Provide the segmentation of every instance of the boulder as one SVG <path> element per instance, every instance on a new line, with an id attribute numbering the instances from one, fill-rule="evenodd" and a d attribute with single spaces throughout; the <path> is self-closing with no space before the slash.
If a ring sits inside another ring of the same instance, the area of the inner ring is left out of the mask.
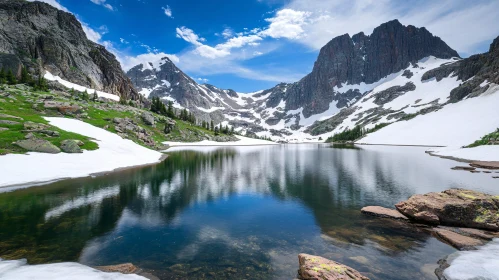
<path id="1" fill-rule="evenodd" d="M 0 127 L 0 132 L 6 131 L 10 130 L 8 128 Z"/>
<path id="2" fill-rule="evenodd" d="M 61 150 L 66 153 L 82 153 L 82 151 L 77 141 L 73 140 L 63 140 L 61 143 Z"/>
<path id="3" fill-rule="evenodd" d="M 298 272 L 298 279 L 309 280 L 345 280 L 349 279 L 354 280 L 368 280 L 370 279 L 362 275 L 354 269 L 345 265 L 317 256 L 310 255 L 306 254 L 299 254 L 298 258 L 300 266 Z"/>
<path id="4" fill-rule="evenodd" d="M 141 114 L 141 117 L 145 124 L 152 126 L 156 125 L 155 124 L 155 119 L 152 113 L 145 111 Z"/>
<path id="5" fill-rule="evenodd" d="M 0 113 L 0 118 L 5 119 L 3 118 L 8 118 L 20 120 L 23 120 L 23 118 L 11 115 L 5 114 Z"/>
<path id="6" fill-rule="evenodd" d="M 454 247 L 460 250 L 471 250 L 476 248 L 476 246 L 484 245 L 484 242 L 482 240 L 460 234 L 450 230 L 439 228 L 435 228 L 434 231 L 437 236 Z"/>
<path id="7" fill-rule="evenodd" d="M 44 102 L 44 108 L 47 109 L 55 109 L 57 110 L 61 113 L 67 115 L 73 115 L 82 113 L 82 110 L 80 106 L 66 102 L 61 102 L 48 100 Z"/>
<path id="8" fill-rule="evenodd" d="M 379 206 L 366 206 L 361 209 L 361 212 L 367 214 L 379 217 L 389 218 L 396 219 L 408 220 L 408 218 L 396 210 L 383 207 Z"/>
<path id="9" fill-rule="evenodd" d="M 32 138 L 32 139 L 21 140 L 14 143 L 16 145 L 29 151 L 44 153 L 50 153 L 54 154 L 62 152 L 59 148 L 48 141 L 47 140 L 39 139 Z"/>
<path id="10" fill-rule="evenodd" d="M 462 189 L 452 189 L 437 193 L 430 193 L 422 195 L 415 195 L 406 200 L 395 205 L 398 210 L 406 216 L 417 221 L 425 223 L 462 227 L 466 227 L 491 230 L 495 231 L 499 231 L 499 196 L 494 196 L 474 191 Z"/>

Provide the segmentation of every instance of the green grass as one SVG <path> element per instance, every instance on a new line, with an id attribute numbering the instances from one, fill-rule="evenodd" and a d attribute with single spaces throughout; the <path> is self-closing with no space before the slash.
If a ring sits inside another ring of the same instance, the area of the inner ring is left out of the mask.
<path id="1" fill-rule="evenodd" d="M 479 140 L 478 140 L 471 144 L 467 146 L 466 147 L 466 148 L 470 148 L 485 145 L 490 145 L 490 139 L 499 139 L 499 127 L 496 131 L 486 135 Z"/>
<path id="2" fill-rule="evenodd" d="M 1 119 L 17 121 L 21 123 L 16 125 L 8 125 L 0 124 L 0 127 L 5 127 L 10 129 L 7 131 L 0 132 L 0 154 L 15 153 L 26 153 L 27 151 L 12 143 L 16 141 L 25 139 L 26 133 L 21 131 L 25 129 L 22 123 L 26 121 L 31 121 L 37 123 L 50 124 L 36 110 L 32 108 L 32 104 L 26 101 L 26 98 L 20 94 L 24 91 L 9 89 L 5 91 L 14 93 L 15 99 L 2 97 L 0 99 L 5 100 L 5 102 L 0 102 L 0 114 L 5 114 L 23 118 L 23 120 L 4 118 L 0 118 Z M 48 129 L 60 132 L 60 137 L 50 137 L 37 133 L 34 134 L 39 138 L 50 141 L 54 145 L 59 146 L 63 140 L 71 139 L 80 140 L 84 143 L 81 149 L 94 150 L 98 149 L 98 144 L 89 138 L 79 134 L 65 131 L 53 126 Z M 49 93 L 41 92 L 34 92 L 31 94 L 44 95 L 50 95 Z"/>

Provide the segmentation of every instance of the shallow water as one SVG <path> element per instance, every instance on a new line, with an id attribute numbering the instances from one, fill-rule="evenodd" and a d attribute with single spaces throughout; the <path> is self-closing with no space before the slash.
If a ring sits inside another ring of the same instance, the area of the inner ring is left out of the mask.
<path id="1" fill-rule="evenodd" d="M 95 178 L 72 179 L 41 186 L 0 193 L 0 257 L 11 259 L 27 258 L 30 264 L 76 261 L 89 265 L 104 265 L 131 262 L 163 279 L 294 279 L 298 266 L 297 253 L 306 253 L 320 255 L 353 267 L 372 279 L 437 279 L 433 272 L 439 259 L 455 251 L 452 247 L 440 242 L 425 231 L 403 223 L 366 216 L 360 213 L 360 208 L 367 205 L 392 206 L 414 194 L 460 187 L 499 194 L 498 181 L 491 178 L 494 174 L 477 174 L 449 169 L 461 163 L 426 155 L 423 148 L 403 147 L 362 146 L 354 148 L 342 146 L 303 144 L 292 145 L 249 147 L 204 147 L 173 151 L 167 160 L 158 165 L 119 172 Z"/>

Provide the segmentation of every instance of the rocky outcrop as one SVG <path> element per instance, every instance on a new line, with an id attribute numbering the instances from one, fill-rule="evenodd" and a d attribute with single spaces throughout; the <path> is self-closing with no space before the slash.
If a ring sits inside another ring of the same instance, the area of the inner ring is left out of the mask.
<path id="1" fill-rule="evenodd" d="M 484 244 L 484 242 L 479 239 L 474 238 L 463 235 L 450 230 L 440 228 L 436 228 L 434 231 L 437 236 L 454 247 L 460 250 L 468 250 L 475 249 L 476 247 Z"/>
<path id="2" fill-rule="evenodd" d="M 422 78 L 423 81 L 434 78 L 438 81 L 450 75 L 455 76 L 460 80 L 464 82 L 450 92 L 450 102 L 457 102 L 468 96 L 472 97 L 477 95 L 476 93 L 482 93 L 489 87 L 488 83 L 499 84 L 499 75 L 496 74 L 499 70 L 499 36 L 491 43 L 488 53 L 474 55 L 455 63 L 444 65 L 438 68 L 429 71 L 424 74 Z M 488 85 L 481 86 L 484 81 L 486 81 Z"/>
<path id="3" fill-rule="evenodd" d="M 370 279 L 362 275 L 354 269 L 345 265 L 326 259 L 322 257 L 305 254 L 299 254 L 298 258 L 300 267 L 298 271 L 298 279 L 307 280 L 368 280 Z"/>
<path id="4" fill-rule="evenodd" d="M 81 153 L 83 152 L 80 147 L 79 142 L 69 139 L 67 140 L 63 140 L 61 143 L 61 150 L 66 153 Z M 82 142 L 81 144 L 83 144 Z"/>
<path id="5" fill-rule="evenodd" d="M 437 193 L 430 193 L 422 195 L 415 195 L 406 200 L 395 205 L 398 210 L 403 214 L 416 221 L 426 223 L 438 225 L 438 224 L 451 226 L 466 227 L 499 231 L 499 196 L 494 196 L 485 194 L 475 191 L 460 189 L 452 189 Z"/>
<path id="6" fill-rule="evenodd" d="M 139 97 L 130 80 L 122 70 L 120 64 L 113 55 L 102 46 L 88 40 L 80 23 L 74 15 L 57 9 L 48 4 L 40 2 L 31 2 L 20 0 L 0 0 L 0 18 L 5 19 L 0 21 L 0 65 L 9 65 L 8 69 L 17 70 L 20 75 L 20 66 L 19 61 L 33 73 L 37 74 L 46 70 L 60 77 L 73 83 L 118 95 L 127 99 L 138 99 Z"/>

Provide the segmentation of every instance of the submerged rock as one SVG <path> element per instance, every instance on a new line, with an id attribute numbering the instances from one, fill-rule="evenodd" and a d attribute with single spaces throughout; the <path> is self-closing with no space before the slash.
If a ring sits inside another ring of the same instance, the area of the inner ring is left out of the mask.
<path id="1" fill-rule="evenodd" d="M 397 219 L 408 220 L 408 218 L 396 210 L 383 207 L 379 206 L 366 206 L 361 209 L 361 212 L 367 214 L 380 217 Z"/>
<path id="2" fill-rule="evenodd" d="M 438 224 L 452 226 L 476 228 L 499 231 L 499 196 L 493 196 L 475 191 L 460 189 L 452 189 L 437 193 L 430 193 L 422 195 L 415 195 L 406 200 L 395 205 L 400 212 L 410 218 L 423 223 Z"/>
<path id="3" fill-rule="evenodd" d="M 139 269 L 134 265 L 131 263 L 126 263 L 122 264 L 113 265 L 105 266 L 101 266 L 95 267 L 95 268 L 104 272 L 118 272 L 124 274 L 132 274 L 138 272 Z"/>
<path id="4" fill-rule="evenodd" d="M 306 254 L 300 254 L 298 255 L 300 267 L 298 271 L 298 279 L 309 280 L 321 279 L 322 280 L 344 280 L 348 279 L 357 280 L 368 280 L 370 279 L 362 275 L 354 269 L 345 265 L 317 256 L 310 255 Z"/>
<path id="5" fill-rule="evenodd" d="M 476 247 L 484 244 L 484 242 L 478 239 L 462 235 L 453 231 L 445 229 L 440 228 L 436 228 L 434 231 L 438 237 L 442 239 L 454 247 L 460 250 L 468 250 L 475 249 Z"/>
<path id="6" fill-rule="evenodd" d="M 54 154 L 62 152 L 61 151 L 58 147 L 49 142 L 49 141 L 41 139 L 33 139 L 35 138 L 31 139 L 21 140 L 14 143 L 14 144 L 29 151 L 45 153 L 50 153 Z"/>
<path id="7" fill-rule="evenodd" d="M 479 168 L 492 169 L 499 169 L 499 161 L 475 161 L 470 163 L 470 166 Z"/>
<path id="8" fill-rule="evenodd" d="M 455 170 L 457 170 L 472 171 L 476 169 L 475 167 L 467 166 L 457 166 L 450 169 Z"/>

